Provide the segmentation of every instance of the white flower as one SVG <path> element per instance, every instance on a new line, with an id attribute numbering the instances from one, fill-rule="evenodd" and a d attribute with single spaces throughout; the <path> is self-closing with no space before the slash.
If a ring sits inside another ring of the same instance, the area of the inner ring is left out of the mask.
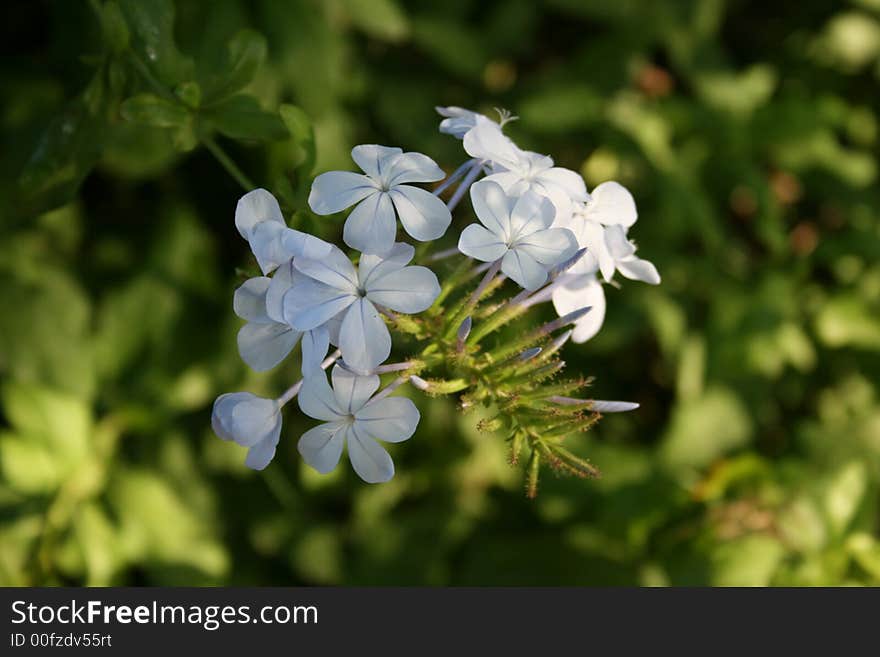
<path id="1" fill-rule="evenodd" d="M 237 205 L 235 215 L 235 224 L 243 238 L 247 240 L 263 273 L 268 274 L 282 263 L 295 256 L 315 258 L 323 257 L 329 250 L 330 244 L 308 234 L 288 228 L 284 220 L 279 204 L 273 195 L 264 189 L 255 189 L 241 197 Z"/>
<path id="2" fill-rule="evenodd" d="M 557 313 L 562 316 L 585 307 L 591 307 L 591 310 L 576 321 L 571 338 L 574 343 L 582 343 L 593 337 L 600 329 L 604 321 L 606 306 L 606 301 L 602 285 L 596 278 L 594 274 L 573 274 L 569 273 L 560 278 L 552 293 L 552 302 Z"/>
<path id="3" fill-rule="evenodd" d="M 318 370 L 329 349 L 332 325 L 318 327 L 306 332 L 298 331 L 285 322 L 281 310 L 281 299 L 292 284 L 293 258 L 279 267 L 272 278 L 264 277 L 251 278 L 235 291 L 233 303 L 234 313 L 248 322 L 239 330 L 237 341 L 240 355 L 246 364 L 256 371 L 265 371 L 273 368 L 286 358 L 300 339 L 301 343 L 303 376 L 308 376 Z"/>
<path id="4" fill-rule="evenodd" d="M 429 269 L 419 266 L 407 266 L 414 254 L 414 247 L 398 242 L 386 256 L 362 254 L 357 269 L 340 249 L 334 246 L 329 255 L 321 260 L 294 259 L 294 267 L 305 276 L 298 277 L 284 296 L 283 311 L 285 321 L 298 330 L 313 330 L 341 316 L 337 343 L 346 364 L 360 371 L 371 371 L 387 359 L 391 349 L 391 336 L 376 306 L 408 314 L 418 313 L 427 309 L 439 295 L 440 287 L 436 277 Z"/>
<path id="5" fill-rule="evenodd" d="M 461 140 L 467 132 L 477 124 L 478 117 L 489 121 L 489 118 L 479 113 L 456 106 L 441 107 L 439 106 L 434 108 L 441 116 L 445 117 L 441 122 L 439 128 L 439 132 L 451 135 Z"/>
<path id="6" fill-rule="evenodd" d="M 352 149 L 351 156 L 366 175 L 344 171 L 332 171 L 320 175 L 314 180 L 309 197 L 309 205 L 314 212 L 321 215 L 333 214 L 355 205 L 345 222 L 343 240 L 351 247 L 368 254 L 384 254 L 394 246 L 397 227 L 395 215 L 399 217 L 405 231 L 416 240 L 427 241 L 443 236 L 451 221 L 451 213 L 443 201 L 429 192 L 405 183 L 439 181 L 446 175 L 433 160 L 423 154 L 411 152 L 405 153 L 400 149 L 376 145 L 359 145 Z"/>
<path id="7" fill-rule="evenodd" d="M 249 467 L 256 470 L 263 470 L 273 458 L 279 440 L 282 423 L 279 403 L 275 400 L 262 398 L 247 392 L 225 393 L 218 397 L 214 403 L 212 415 L 212 426 L 215 433 L 224 440 L 231 440 L 242 446 L 249 448 L 245 463 Z"/>
<path id="8" fill-rule="evenodd" d="M 485 262 L 493 262 L 501 258 L 501 270 L 510 278 L 526 289 L 535 290 L 547 280 L 549 270 L 571 257 L 577 250 L 576 240 L 569 230 L 562 228 L 551 228 L 554 212 L 552 204 L 546 199 L 530 191 L 518 197 L 508 195 L 496 182 L 482 181 L 471 187 L 471 198 L 476 215 L 482 225 L 470 224 L 461 234 L 458 247 L 461 253 Z"/>
<path id="9" fill-rule="evenodd" d="M 355 472 L 367 483 L 387 482 L 394 476 L 394 466 L 391 457 L 377 441 L 400 442 L 407 440 L 413 435 L 420 418 L 419 412 L 411 400 L 401 397 L 371 398 L 379 386 L 379 376 L 359 376 L 339 366 L 335 366 L 331 375 L 333 385 L 332 390 L 323 374 L 306 379 L 298 397 L 300 408 L 307 415 L 325 422 L 303 434 L 298 443 L 298 449 L 305 462 L 323 474 L 332 471 L 339 462 L 343 448 L 347 444 L 349 458 Z"/>
<path id="10" fill-rule="evenodd" d="M 554 161 L 548 156 L 522 150 L 502 133 L 501 127 L 493 121 L 477 117 L 475 126 L 464 136 L 463 142 L 466 152 L 474 157 L 491 163 L 492 173 L 484 179 L 500 184 L 505 191 L 514 196 L 519 196 L 530 190 L 549 199 L 556 209 L 556 217 L 563 218 L 571 213 L 572 202 L 586 202 L 589 198 L 583 178 L 575 172 L 565 168 L 554 166 Z"/>

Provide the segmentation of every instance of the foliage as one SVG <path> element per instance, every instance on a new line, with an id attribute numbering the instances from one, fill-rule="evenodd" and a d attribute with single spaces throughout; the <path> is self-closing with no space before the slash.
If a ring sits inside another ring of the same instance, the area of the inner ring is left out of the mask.
<path id="1" fill-rule="evenodd" d="M 600 0 L 403 2 L 390 0 L 172 2 L 165 0 L 55 2 L 21 4 L 4 26 L 6 102 L 2 114 L 0 353 L 3 428 L 0 435 L 0 582 L 6 584 L 639 584 L 880 584 L 880 243 L 876 87 L 880 69 L 880 9 L 875 1 L 809 2 L 781 17 L 772 3 L 699 0 L 659 4 Z M 510 108 L 524 118 L 510 126 L 518 142 L 582 172 L 590 186 L 615 178 L 633 191 L 640 205 L 640 234 L 664 278 L 663 287 L 614 297 L 601 335 L 567 354 L 566 376 L 595 373 L 595 397 L 637 400 L 639 412 L 609 418 L 570 448 L 602 470 L 599 479 L 543 476 L 536 500 L 526 500 L 502 445 L 482 435 L 495 413 L 462 415 L 443 397 L 423 403 L 420 435 L 394 454 L 401 473 L 385 487 L 368 487 L 344 469 L 324 478 L 301 465 L 294 443 L 306 425 L 286 421 L 277 461 L 260 475 L 244 469 L 238 448 L 211 435 L 210 402 L 225 389 L 273 390 L 275 374 L 255 375 L 240 364 L 233 342 L 237 324 L 227 305 L 233 290 L 253 267 L 231 221 L 241 186 L 272 188 L 296 227 L 335 238 L 340 222 L 310 215 L 305 201 L 312 172 L 345 167 L 354 142 L 388 143 L 434 154 L 447 172 L 460 165 L 459 144 L 437 133 L 433 104 Z"/>

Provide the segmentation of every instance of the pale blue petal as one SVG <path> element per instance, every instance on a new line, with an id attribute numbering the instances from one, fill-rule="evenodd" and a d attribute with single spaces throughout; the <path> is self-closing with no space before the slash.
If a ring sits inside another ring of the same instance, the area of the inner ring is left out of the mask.
<path id="1" fill-rule="evenodd" d="M 235 224 L 242 237 L 249 241 L 254 227 L 259 223 L 267 221 L 285 224 L 278 202 L 273 195 L 264 189 L 255 189 L 241 197 L 236 206 L 235 219 Z"/>
<path id="2" fill-rule="evenodd" d="M 248 400 L 254 399 L 256 396 L 248 392 L 223 393 L 215 401 L 213 406 L 211 419 L 212 427 L 216 435 L 222 439 L 227 441 L 234 440 L 232 429 L 232 409 L 238 404 Z"/>
<path id="3" fill-rule="evenodd" d="M 415 250 L 411 245 L 398 241 L 389 252 L 382 256 L 369 254 L 363 254 L 360 259 L 358 269 L 358 276 L 361 288 L 367 288 L 373 279 L 402 268 L 408 264 L 414 256 Z"/>
<path id="4" fill-rule="evenodd" d="M 319 260 L 327 256 L 332 249 L 332 244 L 307 233 L 288 228 L 283 232 L 281 240 L 282 245 L 289 258 L 296 257 Z"/>
<path id="5" fill-rule="evenodd" d="M 370 178 L 361 174 L 344 171 L 330 171 L 320 175 L 313 181 L 308 201 L 310 207 L 316 214 L 327 215 L 339 212 L 378 192 L 378 187 Z"/>
<path id="6" fill-rule="evenodd" d="M 383 399 L 369 402 L 361 409 L 355 413 L 356 425 L 372 438 L 388 442 L 401 442 L 410 438 L 417 428 L 420 418 L 419 412 L 415 405 L 410 399 L 403 397 L 390 397 Z"/>
<path id="7" fill-rule="evenodd" d="M 491 180 L 483 180 L 472 185 L 470 192 L 472 204 L 478 220 L 490 231 L 500 238 L 505 239 L 509 236 L 511 227 L 510 216 L 515 200 L 507 195 L 501 185 Z"/>
<path id="8" fill-rule="evenodd" d="M 347 364 L 359 371 L 371 371 L 387 359 L 391 350 L 391 338 L 388 329 L 376 308 L 369 300 L 362 298 L 351 305 L 344 316 L 340 330 L 339 345 L 343 358 Z"/>
<path id="9" fill-rule="evenodd" d="M 301 347 L 301 370 L 303 377 L 311 376 L 321 372 L 321 364 L 326 356 L 329 349 L 329 330 L 324 326 L 320 326 L 315 329 L 308 331 L 303 334 Z"/>
<path id="10" fill-rule="evenodd" d="M 547 269 L 526 253 L 515 248 L 510 250 L 503 256 L 501 268 L 502 272 L 525 289 L 533 291 L 539 288 L 547 279 Z"/>
<path id="11" fill-rule="evenodd" d="M 562 285 L 554 288 L 552 298 L 555 310 L 561 316 L 586 307 L 591 307 L 590 311 L 576 321 L 571 340 L 576 343 L 582 343 L 593 337 L 600 329 L 604 321 L 606 309 L 606 302 L 603 287 L 593 275 L 573 277 Z"/>
<path id="12" fill-rule="evenodd" d="M 269 436 L 249 449 L 246 457 L 245 464 L 248 468 L 259 471 L 267 467 L 274 457 L 279 439 L 280 435 L 280 430 L 277 436 Z"/>
<path id="13" fill-rule="evenodd" d="M 423 154 L 415 152 L 407 152 L 399 155 L 392 159 L 387 170 L 383 172 L 383 181 L 386 187 L 390 187 L 406 183 L 420 183 L 435 182 L 441 180 L 445 177 L 444 171 L 438 166 L 434 160 Z"/>
<path id="14" fill-rule="evenodd" d="M 419 313 L 429 308 L 440 293 L 440 286 L 436 276 L 431 270 L 421 266 L 408 266 L 378 277 L 374 277 L 366 289 L 367 297 L 373 302 L 395 311 L 410 314 Z"/>
<path id="15" fill-rule="evenodd" d="M 604 232 L 605 242 L 609 252 L 615 261 L 620 261 L 633 255 L 636 250 L 634 245 L 627 239 L 624 228 L 619 225 L 612 225 L 605 228 Z"/>
<path id="16" fill-rule="evenodd" d="M 273 399 L 256 397 L 241 402 L 232 406 L 230 425 L 234 440 L 237 444 L 247 447 L 251 447 L 267 439 L 277 441 L 280 434 L 282 421 L 278 402 Z"/>
<path id="17" fill-rule="evenodd" d="M 500 125 L 483 116 L 476 116 L 475 121 L 475 126 L 464 135 L 463 144 L 465 151 L 472 157 L 500 164 L 509 168 L 517 166 L 521 151 L 510 139 L 503 134 Z"/>
<path id="18" fill-rule="evenodd" d="M 239 353 L 243 361 L 254 370 L 259 372 L 266 371 L 273 368 L 286 358 L 301 336 L 301 332 L 293 329 L 286 324 L 276 323 L 257 323 L 249 322 L 240 329 L 237 335 L 237 342 Z"/>
<path id="19" fill-rule="evenodd" d="M 478 224 L 471 224 L 462 231 L 459 241 L 458 248 L 461 253 L 485 262 L 493 262 L 504 255 L 508 249 L 507 245 L 502 241 L 500 237 Z"/>
<path id="20" fill-rule="evenodd" d="M 354 413 L 361 409 L 378 388 L 381 382 L 377 375 L 369 375 L 365 376 L 359 375 L 338 365 L 333 368 L 331 376 L 334 394 L 340 407 L 348 413 Z"/>
<path id="21" fill-rule="evenodd" d="M 294 258 L 294 265 L 297 270 L 311 278 L 343 291 L 355 292 L 358 284 L 357 273 L 354 266 L 342 250 L 334 245 L 326 256 L 316 260 L 301 258 Z"/>
<path id="22" fill-rule="evenodd" d="M 391 479 L 394 474 L 394 467 L 392 459 L 385 449 L 362 431 L 354 423 L 348 432 L 348 455 L 353 468 L 360 478 L 368 483 L 382 483 Z"/>
<path id="23" fill-rule="evenodd" d="M 357 145 L 352 149 L 351 154 L 352 158 L 359 167 L 369 176 L 377 181 L 383 176 L 383 172 L 387 170 L 391 160 L 402 153 L 402 149 L 395 147 L 390 147 L 372 144 Z"/>
<path id="24" fill-rule="evenodd" d="M 334 470 L 340 460 L 345 441 L 347 431 L 346 426 L 338 421 L 319 425 L 309 430 L 301 436 L 297 446 L 299 452 L 306 463 L 322 474 L 326 474 Z"/>
<path id="25" fill-rule="evenodd" d="M 590 198 L 587 192 L 586 185 L 581 175 L 571 170 L 560 167 L 552 167 L 538 174 L 537 180 L 543 183 L 547 187 L 554 186 L 564 191 L 569 198 L 574 201 L 585 202 Z"/>
<path id="26" fill-rule="evenodd" d="M 279 322 L 285 322 L 283 311 L 283 299 L 284 295 L 293 284 L 296 276 L 302 276 L 295 270 L 292 259 L 279 266 L 272 277 L 268 288 L 266 294 L 265 302 L 267 315 L 274 321 Z"/>
<path id="27" fill-rule="evenodd" d="M 634 199 L 632 195 L 625 187 L 614 181 L 610 181 L 599 184 L 593 191 L 587 205 L 588 218 L 604 225 L 618 224 L 626 228 L 631 226 L 637 221 L 638 215 Z"/>
<path id="28" fill-rule="evenodd" d="M 256 225 L 252 231 L 249 243 L 262 272 L 267 275 L 291 257 L 282 244 L 282 238 L 287 228 L 282 224 L 267 221 Z"/>
<path id="29" fill-rule="evenodd" d="M 327 421 L 334 421 L 342 419 L 347 415 L 347 411 L 339 405 L 324 373 L 320 372 L 304 379 L 302 387 L 297 397 L 299 406 L 303 413 L 315 419 Z"/>
<path id="30" fill-rule="evenodd" d="M 259 323 L 269 323 L 273 321 L 267 313 L 267 292 L 272 281 L 267 277 L 255 277 L 248 280 L 235 290 L 233 301 L 233 308 L 236 315 L 250 322 Z"/>
<path id="31" fill-rule="evenodd" d="M 388 252 L 393 246 L 397 230 L 397 224 L 393 205 L 387 192 L 379 192 L 358 204 L 346 219 L 343 232 L 343 239 L 347 245 L 364 253 L 381 254 Z"/>
<path id="32" fill-rule="evenodd" d="M 569 230 L 562 228 L 552 228 L 531 233 L 517 241 L 515 245 L 516 249 L 526 253 L 539 263 L 550 268 L 562 263 L 573 256 L 577 250 L 577 244 L 573 234 Z"/>
<path id="33" fill-rule="evenodd" d="M 640 281 L 653 285 L 659 285 L 661 281 L 659 273 L 656 268 L 651 262 L 634 257 L 632 257 L 617 263 L 617 268 L 625 278 Z"/>
<path id="34" fill-rule="evenodd" d="M 283 313 L 285 322 L 301 331 L 310 330 L 320 326 L 344 310 L 358 299 L 357 295 L 351 292 L 343 291 L 312 279 L 305 278 L 296 281 L 285 294 L 283 298 Z"/>
<path id="35" fill-rule="evenodd" d="M 397 185 L 391 189 L 390 194 L 404 230 L 413 238 L 420 241 L 427 241 L 439 238 L 445 233 L 451 221 L 451 213 L 445 203 L 439 198 L 423 189 L 407 185 Z"/>

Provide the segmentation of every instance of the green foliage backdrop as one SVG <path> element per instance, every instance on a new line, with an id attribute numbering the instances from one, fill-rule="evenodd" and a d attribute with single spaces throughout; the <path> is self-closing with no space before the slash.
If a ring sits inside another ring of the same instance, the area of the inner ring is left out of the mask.
<path id="1" fill-rule="evenodd" d="M 781 3 L 727 0 L 640 2 L 633 0 L 450 0 L 54 1 L 10 4 L 3 27 L 0 235 L 0 584 L 522 584 L 767 585 L 880 584 L 880 193 L 877 186 L 880 5 L 877 1 Z M 399 475 L 388 485 L 367 486 L 344 468 L 324 478 L 302 466 L 294 442 L 308 423 L 290 412 L 276 461 L 262 474 L 245 469 L 242 450 L 211 435 L 210 406 L 217 393 L 234 390 L 274 393 L 298 371 L 295 363 L 263 376 L 248 371 L 236 353 L 232 292 L 252 262 L 231 221 L 241 183 L 222 166 L 228 156 L 254 184 L 269 187 L 284 200 L 296 226 L 334 239 L 342 230 L 337 220 L 309 216 L 305 202 L 310 172 L 349 166 L 348 151 L 356 142 L 381 143 L 429 153 L 449 171 L 464 159 L 458 142 L 438 133 L 434 104 L 509 108 L 522 118 L 510 126 L 518 142 L 584 174 L 589 186 L 614 178 L 633 190 L 642 216 L 635 233 L 644 256 L 658 265 L 664 285 L 610 288 L 606 325 L 596 340 L 567 348 L 568 369 L 595 375 L 596 397 L 639 401 L 638 412 L 608 418 L 571 446 L 603 470 L 597 482 L 544 476 L 537 500 L 524 499 L 521 472 L 507 464 L 503 439 L 475 431 L 476 417 L 461 417 L 451 401 L 418 399 L 424 418 L 415 439 L 393 449 Z"/>

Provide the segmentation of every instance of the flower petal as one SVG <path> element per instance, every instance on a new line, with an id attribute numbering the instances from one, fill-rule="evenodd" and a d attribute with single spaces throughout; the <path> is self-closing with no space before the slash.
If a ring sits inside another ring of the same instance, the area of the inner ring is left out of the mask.
<path id="1" fill-rule="evenodd" d="M 435 161 L 426 155 L 415 152 L 402 153 L 390 160 L 388 169 L 383 172 L 383 181 L 386 187 L 390 187 L 406 183 L 420 183 L 435 182 L 443 179 L 445 174 Z"/>
<path id="2" fill-rule="evenodd" d="M 249 392 L 222 393 L 215 401 L 213 405 L 211 422 L 213 430 L 217 436 L 224 440 L 234 440 L 232 429 L 232 409 L 238 404 L 257 397 Z"/>
<path id="3" fill-rule="evenodd" d="M 507 137 L 503 133 L 500 125 L 485 117 L 477 116 L 475 120 L 475 126 L 464 135 L 463 145 L 466 152 L 473 157 L 500 164 L 509 168 L 517 166 L 520 158 L 520 149 Z"/>
<path id="4" fill-rule="evenodd" d="M 487 229 L 504 240 L 510 234 L 510 216 L 515 200 L 509 197 L 499 183 L 489 180 L 483 180 L 472 185 L 470 192 L 472 204 L 477 218 Z"/>
<path id="5" fill-rule="evenodd" d="M 515 245 L 516 249 L 526 253 L 538 262 L 546 267 L 553 267 L 562 263 L 574 255 L 577 250 L 577 244 L 573 234 L 568 229 L 560 228 L 550 228 L 534 232 L 518 240 Z"/>
<path id="6" fill-rule="evenodd" d="M 527 253 L 516 248 L 511 248 L 502 258 L 501 271 L 525 289 L 533 291 L 539 288 L 547 279 L 547 269 Z"/>
<path id="7" fill-rule="evenodd" d="M 347 364 L 360 371 L 371 371 L 387 359 L 391 350 L 391 337 L 387 327 L 373 304 L 365 297 L 352 304 L 344 316 L 340 330 L 339 345 L 343 358 Z"/>
<path id="8" fill-rule="evenodd" d="M 249 241 L 252 231 L 257 224 L 267 221 L 276 222 L 285 225 L 284 219 L 278 203 L 274 196 L 265 189 L 258 188 L 247 193 L 239 199 L 236 207 L 235 218 L 235 224 L 242 237 Z"/>
<path id="9" fill-rule="evenodd" d="M 301 331 L 310 330 L 320 326 L 347 308 L 357 300 L 356 294 L 342 290 L 308 278 L 296 281 L 285 294 L 283 298 L 283 314 L 286 323 Z"/>
<path id="10" fill-rule="evenodd" d="M 446 231 L 451 221 L 451 213 L 445 203 L 439 198 L 423 189 L 407 185 L 397 185 L 391 189 L 390 194 L 404 230 L 415 239 L 421 241 L 428 241 L 441 237 Z"/>
<path id="11" fill-rule="evenodd" d="M 277 441 L 281 428 L 281 417 L 279 404 L 276 400 L 263 398 L 255 396 L 251 399 L 234 405 L 231 410 L 231 426 L 233 435 L 233 439 L 236 443 L 246 447 L 251 447 L 268 438 Z"/>
<path id="12" fill-rule="evenodd" d="M 440 286 L 436 276 L 430 269 L 420 266 L 408 266 L 372 279 L 366 289 L 367 297 L 373 302 L 395 311 L 410 314 L 422 312 L 431 306 L 440 293 Z"/>
<path id="13" fill-rule="evenodd" d="M 355 413 L 355 424 L 366 434 L 375 439 L 387 442 L 401 442 L 410 438 L 417 428 L 420 418 L 419 412 L 415 405 L 410 399 L 403 397 L 391 397 L 369 402 L 361 409 Z"/>
<path id="14" fill-rule="evenodd" d="M 609 252 L 615 261 L 620 261 L 633 255 L 636 250 L 634 245 L 627 238 L 623 227 L 615 224 L 605 228 L 604 233 L 605 242 Z"/>
<path id="15" fill-rule="evenodd" d="M 637 220 L 638 216 L 635 202 L 631 194 L 625 187 L 614 181 L 610 181 L 599 184 L 593 191 L 587 206 L 588 218 L 604 225 L 618 224 L 624 227 L 631 227 Z"/>
<path id="16" fill-rule="evenodd" d="M 332 249 L 332 245 L 321 239 L 309 234 L 289 228 L 283 232 L 281 239 L 282 246 L 289 257 L 298 257 L 317 260 L 321 259 L 327 256 Z"/>
<path id="17" fill-rule="evenodd" d="M 263 273 L 268 274 L 291 257 L 282 244 L 282 238 L 287 228 L 283 225 L 276 222 L 267 221 L 258 224 L 253 228 L 249 242 L 252 251 Z"/>
<path id="18" fill-rule="evenodd" d="M 576 276 L 566 281 L 564 285 L 556 286 L 553 291 L 552 299 L 556 312 L 561 316 L 588 306 L 592 309 L 576 322 L 572 336 L 572 341 L 576 343 L 582 343 L 593 337 L 600 329 L 604 321 L 606 309 L 606 302 L 603 287 L 594 276 Z"/>
<path id="19" fill-rule="evenodd" d="M 298 442 L 297 449 L 306 463 L 322 474 L 326 474 L 335 469 L 340 459 L 345 442 L 345 438 L 348 431 L 344 424 L 337 422 L 332 422 L 319 425 L 305 432 Z"/>
<path id="20" fill-rule="evenodd" d="M 378 388 L 380 384 L 380 378 L 376 375 L 361 376 L 336 364 L 331 374 L 333 390 L 339 406 L 348 413 L 353 413 L 361 409 Z"/>
<path id="21" fill-rule="evenodd" d="M 552 167 L 538 174 L 537 179 L 546 186 L 555 186 L 563 190 L 572 201 L 585 202 L 591 197 L 587 192 L 586 185 L 581 175 L 576 172 L 566 168 L 560 167 Z"/>
<path id="22" fill-rule="evenodd" d="M 358 271 L 359 286 L 365 290 L 370 284 L 371 280 L 404 267 L 411 261 L 415 253 L 415 249 L 411 245 L 398 241 L 389 252 L 381 256 L 373 254 L 363 254 L 359 260 Z"/>
<path id="23" fill-rule="evenodd" d="M 271 283 L 271 279 L 267 277 L 255 277 L 248 280 L 235 290 L 233 301 L 233 308 L 236 315 L 245 320 L 256 323 L 269 323 L 273 321 L 267 313 L 267 292 Z"/>
<path id="24" fill-rule="evenodd" d="M 352 158 L 359 167 L 369 176 L 377 181 L 382 178 L 384 170 L 386 170 L 390 160 L 404 152 L 399 147 L 390 147 L 373 144 L 365 144 L 356 146 L 352 149 L 351 154 Z"/>
<path id="25" fill-rule="evenodd" d="M 316 214 L 327 215 L 339 212 L 378 192 L 378 187 L 369 177 L 361 174 L 345 171 L 330 171 L 317 176 L 312 185 L 308 201 L 310 207 Z"/>
<path id="26" fill-rule="evenodd" d="M 315 419 L 327 421 L 336 421 L 344 418 L 348 413 L 339 404 L 333 391 L 328 383 L 324 373 L 320 372 L 313 376 L 305 378 L 297 398 L 299 406 L 303 413 Z"/>
<path id="27" fill-rule="evenodd" d="M 273 436 L 269 436 L 250 448 L 247 453 L 245 464 L 248 468 L 259 471 L 267 467 L 274 457 L 280 436 L 280 424 L 279 427 L 279 433 Z"/>
<path id="28" fill-rule="evenodd" d="M 283 309 L 283 298 L 288 289 L 292 286 L 296 276 L 302 276 L 296 271 L 292 259 L 279 266 L 270 280 L 270 283 L 266 293 L 265 302 L 267 315 L 274 321 L 279 322 L 284 322 Z"/>
<path id="29" fill-rule="evenodd" d="M 610 281 L 613 277 L 615 269 L 615 264 L 614 259 L 609 250 L 606 241 L 606 229 L 599 224 L 592 221 L 582 220 L 579 238 L 579 246 L 588 248 L 588 252 L 595 260 L 599 270 L 606 281 Z"/>
<path id="30" fill-rule="evenodd" d="M 635 257 L 634 257 L 617 262 L 617 268 L 623 276 L 629 279 L 645 282 L 652 285 L 657 285 L 661 283 L 661 278 L 655 266 L 651 262 Z"/>
<path id="31" fill-rule="evenodd" d="M 507 253 L 508 247 L 497 234 L 491 232 L 479 224 L 471 224 L 462 231 L 459 241 L 458 248 L 461 253 L 485 262 L 493 262 Z"/>
<path id="32" fill-rule="evenodd" d="M 313 259 L 298 258 L 294 259 L 294 265 L 298 271 L 315 280 L 343 291 L 349 291 L 353 293 L 357 290 L 358 282 L 357 273 L 354 266 L 344 252 L 335 245 L 331 245 L 331 250 L 327 255 L 317 260 Z"/>
<path id="33" fill-rule="evenodd" d="M 358 475 L 367 483 L 381 483 L 390 480 L 394 474 L 394 467 L 392 459 L 384 448 L 358 428 L 356 422 L 348 432 L 348 455 L 353 468 Z"/>
<path id="34" fill-rule="evenodd" d="M 343 238 L 347 245 L 364 253 L 383 254 L 389 251 L 393 247 L 397 229 L 397 224 L 393 205 L 389 194 L 385 192 L 379 192 L 358 204 L 348 216 L 344 225 Z"/>
<path id="35" fill-rule="evenodd" d="M 548 229 L 553 223 L 555 214 L 555 208 L 550 200 L 530 190 L 525 193 L 517 199 L 510 213 L 510 239 L 514 240 L 539 230 Z"/>
<path id="36" fill-rule="evenodd" d="M 301 347 L 301 370 L 303 377 L 311 376 L 321 372 L 321 365 L 329 349 L 330 338 L 328 330 L 324 325 L 303 333 Z"/>
<path id="37" fill-rule="evenodd" d="M 237 335 L 238 350 L 242 360 L 254 370 L 260 372 L 270 370 L 285 359 L 302 335 L 300 331 L 295 330 L 286 324 L 276 323 L 259 323 L 249 322 L 240 329 Z"/>

